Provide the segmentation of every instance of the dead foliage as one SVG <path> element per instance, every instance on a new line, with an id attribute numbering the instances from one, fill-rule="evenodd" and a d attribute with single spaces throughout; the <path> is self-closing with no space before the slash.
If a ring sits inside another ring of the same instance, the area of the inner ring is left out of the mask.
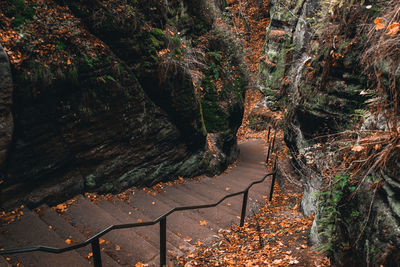
<path id="1" fill-rule="evenodd" d="M 369 23 L 369 29 L 367 46 L 365 51 L 362 56 L 362 62 L 366 69 L 367 74 L 376 87 L 376 91 L 382 98 L 385 109 L 389 109 L 390 112 L 386 111 L 388 117 L 392 122 L 395 128 L 398 119 L 397 117 L 399 113 L 398 109 L 400 100 L 399 91 L 400 63 L 400 5 L 399 1 L 391 0 L 392 1 L 386 2 L 381 15 Z"/>
<path id="2" fill-rule="evenodd" d="M 307 232 L 311 225 L 314 217 L 304 218 L 299 210 L 299 201 L 301 198 L 301 194 L 291 189 L 285 193 L 278 189 L 275 192 L 273 201 L 265 204 L 257 214 L 253 214 L 245 223 L 244 227 L 233 226 L 229 229 L 220 230 L 215 240 L 211 245 L 200 242 L 195 244 L 196 250 L 192 252 L 185 257 L 177 257 L 176 260 L 179 264 L 189 267 L 190 266 L 287 266 L 291 265 L 312 266 L 330 266 L 329 260 L 315 253 L 308 243 L 307 238 Z"/>

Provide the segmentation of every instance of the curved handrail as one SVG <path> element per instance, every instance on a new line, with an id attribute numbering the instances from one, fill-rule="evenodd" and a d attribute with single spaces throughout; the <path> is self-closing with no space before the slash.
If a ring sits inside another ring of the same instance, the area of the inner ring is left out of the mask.
<path id="1" fill-rule="evenodd" d="M 265 181 L 266 177 L 275 174 L 272 172 L 267 174 L 261 179 L 257 181 L 250 183 L 244 190 L 227 195 L 223 197 L 218 201 L 214 203 L 210 204 L 199 205 L 193 206 L 185 206 L 177 207 L 173 208 L 161 215 L 153 221 L 142 222 L 138 223 L 132 223 L 124 224 L 112 225 L 99 232 L 85 241 L 74 245 L 62 248 L 57 248 L 39 245 L 13 249 L 0 250 L 0 255 L 39 251 L 53 253 L 58 254 L 81 248 L 86 246 L 90 244 L 95 241 L 109 232 L 113 230 L 131 228 L 154 225 L 158 223 L 163 219 L 175 212 L 179 211 L 208 208 L 213 207 L 218 205 L 225 200 L 232 197 L 242 194 L 246 193 L 253 185 L 261 183 Z"/>

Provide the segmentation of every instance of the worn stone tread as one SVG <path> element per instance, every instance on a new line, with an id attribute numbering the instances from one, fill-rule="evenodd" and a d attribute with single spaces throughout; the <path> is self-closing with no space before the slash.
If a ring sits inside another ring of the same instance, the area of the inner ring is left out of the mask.
<path id="1" fill-rule="evenodd" d="M 110 242 L 109 246 L 105 247 L 105 252 L 122 266 L 131 266 L 138 262 L 147 262 L 158 256 L 158 248 L 156 248 L 144 240 L 131 229 L 123 229 L 119 230 L 115 230 L 108 233 L 103 237 L 105 240 Z M 76 202 L 71 205 L 65 213 L 65 215 L 71 224 L 82 232 L 90 231 L 89 236 L 101 231 L 111 225 L 120 224 L 118 220 L 108 213 L 83 197 L 78 197 Z"/>
<path id="2" fill-rule="evenodd" d="M 1 256 L 0 257 L 0 267 L 11 267 L 11 265 L 5 260 L 6 259 Z"/>
<path id="3" fill-rule="evenodd" d="M 222 181 L 217 178 L 217 179 L 202 180 L 197 183 L 191 183 L 185 184 L 181 187 L 187 192 L 194 192 L 200 195 L 201 197 L 209 199 L 209 202 L 214 202 L 226 195 L 244 190 L 249 184 L 239 185 L 232 179 L 229 183 Z M 265 204 L 265 197 L 267 196 L 270 189 L 270 182 L 268 177 L 267 184 L 266 182 L 254 185 L 249 191 L 249 203 L 253 203 Z M 240 214 L 240 211 L 242 203 L 243 195 L 240 195 L 226 200 L 222 203 L 220 205 L 226 206 L 226 203 L 230 203 L 231 205 L 229 210 L 235 214 Z M 250 208 L 250 205 L 247 205 L 248 209 Z"/>
<path id="4" fill-rule="evenodd" d="M 99 199 L 96 204 L 119 221 L 121 224 L 126 223 L 142 221 L 150 221 L 151 219 L 146 215 L 139 211 L 134 209 L 126 203 L 114 197 L 113 199 L 109 200 Z M 189 251 L 194 249 L 191 245 L 184 241 L 182 239 L 172 232 L 167 230 L 167 251 L 172 255 L 178 256 L 183 256 L 185 251 Z M 159 248 L 159 224 L 155 224 L 157 225 L 142 227 L 138 227 L 133 229 L 139 236 L 154 246 L 154 247 Z"/>
<path id="5" fill-rule="evenodd" d="M 176 212 L 167 217 L 167 228 L 179 236 L 193 238 L 190 242 L 191 244 L 198 240 L 202 240 L 206 239 L 215 234 L 215 230 L 210 229 L 209 225 L 201 226 L 199 221 L 187 216 L 188 212 Z M 130 203 L 131 206 L 138 209 L 149 216 L 153 220 L 166 212 L 173 207 L 159 199 L 158 200 L 159 195 L 153 196 L 141 191 L 137 191 L 134 196 L 131 196 Z M 154 202 L 154 205 L 151 203 Z"/>
<path id="6" fill-rule="evenodd" d="M 198 211 L 210 220 L 214 222 L 222 228 L 230 227 L 231 225 L 240 223 L 238 216 L 240 216 L 242 202 L 243 196 L 236 196 L 226 200 L 221 203 L 217 206 L 213 208 L 204 209 Z M 200 200 L 199 204 L 209 204 L 214 203 L 220 199 L 223 195 L 228 194 L 233 192 L 226 192 L 225 194 L 221 191 L 221 195 L 217 195 L 210 190 L 208 186 L 206 189 L 200 186 L 183 184 L 179 186 L 179 190 L 183 191 Z M 210 195 L 214 195 L 211 198 Z M 232 203 L 234 204 L 232 207 Z"/>
<path id="7" fill-rule="evenodd" d="M 24 215 L 20 220 L 3 227 L 3 230 L 0 236 L 0 247 L 5 247 L 9 248 L 30 246 L 39 244 L 41 245 L 55 247 L 63 247 L 67 244 L 42 221 L 30 211 L 27 209 L 23 209 Z M 35 267 L 39 266 L 44 267 L 63 266 L 67 267 L 72 266 L 91 266 L 88 261 L 80 257 L 78 253 L 74 251 L 70 251 L 62 254 L 56 254 L 41 252 L 35 252 L 15 254 L 9 256 L 13 261 L 21 263 L 22 265 L 26 267 L 30 266 Z"/>
<path id="8" fill-rule="evenodd" d="M 181 187 L 170 187 L 164 192 L 159 194 L 156 198 L 172 207 L 193 206 L 211 203 L 207 201 L 202 201 L 196 198 L 182 190 L 178 189 Z M 194 220 L 197 221 L 207 220 L 209 227 L 213 230 L 218 230 L 222 227 L 216 224 L 216 220 L 210 214 L 210 210 L 214 208 L 208 208 L 206 209 L 197 209 L 185 211 L 182 211 L 182 213 Z"/>
<path id="9" fill-rule="evenodd" d="M 39 218 L 43 221 L 48 225 L 52 227 L 50 228 L 63 240 L 69 239 L 74 243 L 72 244 L 80 243 L 86 240 L 87 238 L 52 209 L 46 206 L 42 206 L 40 209 Z M 111 258 L 105 253 L 101 253 L 103 266 L 117 267 L 121 266 Z M 90 245 L 76 250 L 76 252 L 86 259 L 90 252 L 92 252 Z M 100 246 L 103 247 L 104 245 Z"/>

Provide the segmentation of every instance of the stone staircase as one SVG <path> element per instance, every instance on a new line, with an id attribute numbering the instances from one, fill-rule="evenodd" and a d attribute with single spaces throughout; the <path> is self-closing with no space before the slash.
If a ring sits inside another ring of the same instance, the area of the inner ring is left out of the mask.
<path id="1" fill-rule="evenodd" d="M 24 214 L 21 219 L 8 225 L 2 226 L 0 234 L 0 248 L 12 248 L 33 245 L 40 245 L 58 247 L 67 247 L 66 240 L 70 240 L 74 244 L 84 241 L 91 236 L 111 225 L 153 220 L 171 208 L 182 206 L 207 204 L 215 202 L 225 195 L 242 190 L 253 181 L 258 180 L 267 173 L 264 162 L 266 155 L 266 149 L 262 141 L 249 141 L 239 145 L 241 152 L 237 166 L 231 169 L 226 173 L 214 178 L 203 177 L 198 180 L 188 180 L 184 183 L 165 187 L 163 192 L 153 195 L 140 190 L 133 191 L 126 199 L 122 200 L 114 196 L 110 199 L 99 198 L 93 202 L 82 196 L 77 197 L 61 216 L 51 208 L 44 206 L 40 207 L 39 212 L 34 212 L 27 209 L 23 210 Z M 190 211 L 176 212 L 167 217 L 167 244 L 168 256 L 171 261 L 175 256 L 187 253 L 194 249 L 193 244 L 199 241 L 208 244 L 220 228 L 228 228 L 233 224 L 239 224 L 243 195 L 224 200 L 218 207 Z M 159 224 L 152 226 L 110 231 L 100 240 L 103 266 L 134 266 L 138 261 L 151 266 L 159 266 Z M 23 253 L 0 257 L 0 266 L 33 266 L 37 267 L 70 266 L 93 266 L 90 245 L 86 247 L 62 254 L 54 254 L 42 252 Z M 251 214 L 257 205 L 263 205 L 270 186 L 270 178 L 268 182 L 255 185 L 249 192 L 249 201 L 247 207 L 247 215 Z"/>

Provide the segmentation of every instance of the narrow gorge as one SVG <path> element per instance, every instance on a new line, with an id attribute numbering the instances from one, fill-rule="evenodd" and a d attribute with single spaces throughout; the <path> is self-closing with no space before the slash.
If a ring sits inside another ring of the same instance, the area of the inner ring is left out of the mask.
<path id="1" fill-rule="evenodd" d="M 184 237 L 171 228 L 171 246 L 176 253 L 173 263 L 179 266 L 393 266 L 400 266 L 400 216 L 399 139 L 400 29 L 400 5 L 397 0 L 147 0 L 0 0 L 0 210 L 3 228 L 16 229 L 25 222 L 20 213 L 28 213 L 26 222 L 41 220 L 50 225 L 53 209 L 72 226 L 80 238 L 88 238 L 102 227 L 79 219 L 86 206 L 95 217 L 102 213 L 107 223 L 124 223 L 115 210 L 134 216 L 125 218 L 141 221 L 178 204 L 183 205 L 195 200 L 205 201 L 232 189 L 238 190 L 271 170 L 263 158 L 274 136 L 276 147 L 272 158 L 277 160 L 277 199 L 266 203 L 268 193 L 259 186 L 247 209 L 249 221 L 245 228 L 233 228 L 235 217 L 225 206 L 216 212 L 218 219 L 201 212 L 178 216 L 183 221 L 208 227 L 189 237 Z M 142 266 L 142 261 L 152 267 L 158 258 L 144 254 L 131 263 L 129 253 L 111 241 L 112 251 L 105 250 L 107 266 Z M 295 244 L 285 243 L 286 251 L 265 252 L 268 245 L 280 247 L 281 239 L 269 236 L 274 226 L 265 226 L 266 216 L 281 223 L 282 243 L 295 237 Z M 155 231 L 129 234 L 144 239 L 150 250 L 154 244 L 146 237 Z M 220 227 L 218 243 L 193 238 L 210 236 Z M 299 224 L 295 231 L 284 225 L 291 217 Z M 71 243 L 69 236 L 55 230 L 57 235 Z M 177 241 L 182 239 L 190 249 L 181 249 Z M 10 230 L 6 230 L 3 239 L 14 239 Z M 246 245 L 248 240 L 256 241 L 258 248 Z M 10 257 L 8 262 L 13 266 L 21 262 Z M 0 235 L 0 249 L 8 248 Z M 239 201 L 231 201 L 228 206 L 240 207 Z M 200 215 L 211 220 L 208 226 Z M 236 256 L 227 256 L 230 248 Z M 274 256 L 262 258 L 269 253 Z"/>

